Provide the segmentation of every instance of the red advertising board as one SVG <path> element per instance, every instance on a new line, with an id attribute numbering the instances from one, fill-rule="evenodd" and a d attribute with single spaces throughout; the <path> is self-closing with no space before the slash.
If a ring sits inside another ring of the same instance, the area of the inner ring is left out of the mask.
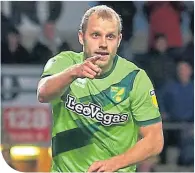
<path id="1" fill-rule="evenodd" d="M 13 107 L 9 107 L 3 108 L 3 117 L 4 129 L 8 134 L 11 139 L 12 140 L 16 142 L 22 143 L 39 142 L 48 142 L 50 139 L 50 128 L 51 124 L 50 115 L 50 111 L 48 107 L 33 106 L 29 107 L 25 106 L 26 107 L 18 107 L 20 106 L 15 107 L 11 106 Z"/>

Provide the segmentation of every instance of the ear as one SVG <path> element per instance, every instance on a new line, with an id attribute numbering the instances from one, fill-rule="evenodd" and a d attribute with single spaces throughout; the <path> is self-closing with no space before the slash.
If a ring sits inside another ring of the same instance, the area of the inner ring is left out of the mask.
<path id="1" fill-rule="evenodd" d="M 122 36 L 121 32 L 119 36 L 118 46 L 119 48 L 122 38 Z"/>
<path id="2" fill-rule="evenodd" d="M 83 39 L 84 41 L 84 36 L 83 32 L 79 30 L 78 35 L 79 41 L 82 46 L 84 43 Z"/>

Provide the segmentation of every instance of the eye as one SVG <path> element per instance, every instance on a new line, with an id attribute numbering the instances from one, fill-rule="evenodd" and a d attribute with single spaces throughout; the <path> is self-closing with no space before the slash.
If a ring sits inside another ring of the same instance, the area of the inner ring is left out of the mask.
<path id="1" fill-rule="evenodd" d="M 92 36 L 94 38 L 96 38 L 100 35 L 97 33 L 93 33 Z"/>
<path id="2" fill-rule="evenodd" d="M 106 37 L 109 39 L 114 39 L 116 37 L 114 36 L 116 35 L 110 34 Z"/>

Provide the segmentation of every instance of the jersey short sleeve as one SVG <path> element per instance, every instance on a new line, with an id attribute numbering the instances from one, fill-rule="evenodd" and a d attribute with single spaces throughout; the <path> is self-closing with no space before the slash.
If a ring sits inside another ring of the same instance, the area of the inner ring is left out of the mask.
<path id="1" fill-rule="evenodd" d="M 70 52 L 68 51 L 66 52 L 62 52 L 50 59 L 49 59 L 44 68 L 43 72 L 41 76 L 42 78 L 48 76 L 52 76 L 50 75 L 56 74 L 60 72 L 61 72 L 74 64 L 75 64 L 74 60 L 73 59 Z"/>
<path id="2" fill-rule="evenodd" d="M 131 92 L 131 111 L 134 119 L 139 126 L 144 126 L 156 123 L 161 121 L 161 119 L 157 101 L 155 94 L 155 92 L 152 84 L 151 81 L 147 75 L 144 70 L 140 70 L 137 75 L 134 82 L 132 91 Z"/>

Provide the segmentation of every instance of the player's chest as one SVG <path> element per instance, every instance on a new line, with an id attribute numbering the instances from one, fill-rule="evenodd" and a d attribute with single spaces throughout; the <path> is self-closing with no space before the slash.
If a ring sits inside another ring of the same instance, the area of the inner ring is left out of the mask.
<path id="1" fill-rule="evenodd" d="M 97 104 L 103 107 L 104 107 L 111 104 L 116 105 L 123 102 L 124 100 L 128 99 L 129 95 L 129 89 L 127 84 L 121 83 L 111 82 L 107 82 L 102 80 L 97 82 L 94 82 L 90 80 L 86 79 L 81 79 L 79 78 L 73 82 L 70 87 L 70 93 L 80 100 L 80 102 L 86 103 L 91 102 L 95 104 Z"/>
<path id="2" fill-rule="evenodd" d="M 71 84 L 70 89 L 65 99 L 65 107 L 72 112 L 73 112 L 79 115 L 80 116 L 76 116 L 76 119 L 80 117 L 83 121 L 83 117 L 87 118 L 89 121 L 89 119 L 100 122 L 101 124 L 105 126 L 109 126 L 113 124 L 118 124 L 123 123 L 128 121 L 129 117 L 129 109 L 130 105 L 129 100 L 128 88 L 127 86 L 116 83 L 109 85 L 105 85 L 105 83 L 99 83 L 89 82 L 82 79 L 81 80 L 75 81 Z"/>

